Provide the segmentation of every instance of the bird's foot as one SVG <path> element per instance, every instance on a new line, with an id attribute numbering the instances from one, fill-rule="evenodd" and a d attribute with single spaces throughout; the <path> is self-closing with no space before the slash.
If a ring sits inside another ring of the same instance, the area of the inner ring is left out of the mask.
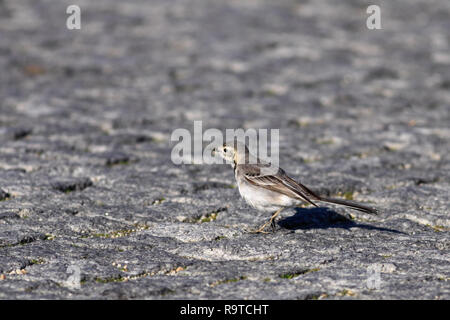
<path id="1" fill-rule="evenodd" d="M 269 234 L 270 232 L 265 231 L 266 227 L 270 224 L 272 232 L 273 234 L 275 231 L 275 223 L 274 219 L 270 219 L 269 221 L 264 224 L 260 227 L 252 230 L 249 230 L 250 233 L 258 233 Z"/>
<path id="2" fill-rule="evenodd" d="M 250 233 L 256 234 L 260 233 L 265 234 L 269 234 L 270 232 L 265 231 L 265 226 L 262 226 L 262 227 L 255 229 L 257 228 L 248 230 L 246 230 Z"/>
<path id="3" fill-rule="evenodd" d="M 268 221 L 259 228 L 258 229 L 250 230 L 251 233 L 270 233 L 263 230 L 265 229 L 268 225 L 271 225 L 272 232 L 274 234 L 276 225 L 275 224 L 275 220 L 277 216 L 283 209 L 282 207 L 281 209 L 277 210 Z"/>
<path id="4" fill-rule="evenodd" d="M 272 221 L 271 223 L 271 227 L 272 233 L 275 233 L 276 228 L 276 224 L 275 221 Z"/>

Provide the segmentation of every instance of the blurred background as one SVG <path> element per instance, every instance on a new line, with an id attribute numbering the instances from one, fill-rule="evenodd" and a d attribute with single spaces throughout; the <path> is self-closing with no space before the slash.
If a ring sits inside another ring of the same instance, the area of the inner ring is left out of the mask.
<path id="1" fill-rule="evenodd" d="M 372 203 L 383 210 L 375 224 L 397 230 L 429 233 L 448 244 L 448 228 L 450 124 L 450 2 L 446 0 L 348 1 L 316 0 L 150 0 L 113 1 L 109 0 L 0 0 L 0 251 L 8 246 L 8 254 L 0 255 L 0 275 L 31 266 L 35 271 L 28 280 L 46 284 L 23 295 L 65 296 L 67 292 L 46 282 L 50 269 L 55 280 L 67 277 L 65 270 L 71 259 L 88 259 L 92 269 L 84 272 L 86 285 L 111 276 L 111 260 L 120 261 L 116 247 L 142 261 L 127 269 L 138 274 L 176 270 L 180 263 L 177 257 L 152 255 L 140 247 L 143 242 L 182 257 L 201 255 L 201 239 L 231 238 L 229 246 L 236 246 L 234 253 L 224 250 L 230 269 L 221 264 L 217 269 L 239 278 L 234 257 L 272 256 L 286 241 L 267 243 L 266 253 L 247 251 L 240 241 L 252 244 L 245 236 L 233 238 L 232 233 L 215 227 L 235 228 L 253 226 L 268 217 L 251 209 L 240 200 L 231 168 L 224 166 L 173 165 L 170 160 L 172 132 L 179 127 L 193 131 L 193 120 L 203 120 L 203 129 L 249 128 L 280 129 L 280 165 L 294 177 L 322 193 Z M 81 29 L 69 30 L 66 25 L 68 5 L 78 5 L 81 10 Z M 367 29 L 368 5 L 380 6 L 382 30 Z M 285 290 L 252 291 L 246 297 L 293 298 Z M 379 295 L 397 298 L 414 294 L 419 284 L 399 293 L 395 288 Z M 237 290 L 208 289 L 210 296 L 239 298 Z M 324 252 L 339 241 L 339 232 L 322 236 Z M 431 260 L 412 262 L 405 258 L 413 269 L 425 276 Z M 3 292 L 17 297 L 24 284 L 9 281 Z M 169 249 L 171 237 L 194 243 L 193 247 Z M 340 220 L 323 215 L 313 226 L 332 224 Z M 444 263 L 433 262 L 435 272 L 447 271 Z M 431 298 L 441 282 L 435 281 L 427 292 Z M 148 282 L 135 296 L 150 295 Z M 191 224 L 204 221 L 212 223 L 201 230 Z M 401 248 L 393 239 L 385 240 L 383 233 L 378 240 Z M 371 245 L 376 255 L 390 250 Z M 181 297 L 197 295 L 172 288 Z M 247 273 L 264 274 L 266 265 Z M 202 278 L 189 286 L 200 286 L 209 280 Z M 286 258 L 286 266 L 302 259 Z M 345 263 L 336 258 L 336 265 L 345 269 Z M 193 227 L 197 234 L 181 233 Z M 107 297 L 120 297 L 113 289 Z M 112 243 L 112 234 L 123 240 Z M 39 258 L 47 263 L 29 264 Z M 102 294 L 102 287 L 91 295 Z"/>
<path id="2" fill-rule="evenodd" d="M 447 1 L 380 1 L 382 30 L 369 30 L 366 26 L 368 1 L 362 1 L 271 1 L 254 0 L 242 1 L 94 1 L 13 1 L 1 0 L 0 4 L 1 94 L 1 128 L 15 127 L 12 134 L 30 135 L 29 140 L 45 137 L 83 150 L 112 135 L 124 135 L 133 139 L 168 140 L 168 134 L 178 127 L 191 128 L 193 120 L 204 120 L 204 128 L 282 128 L 282 141 L 318 139 L 327 142 L 335 139 L 339 148 L 345 147 L 349 139 L 360 145 L 358 152 L 364 153 L 377 135 L 381 135 L 378 147 L 409 143 L 416 157 L 438 157 L 432 145 L 422 145 L 422 138 L 412 126 L 437 130 L 436 142 L 443 138 L 442 131 L 448 128 L 450 65 L 449 40 L 449 5 Z M 81 30 L 68 30 L 66 8 L 74 3 L 81 8 Z M 314 150 L 295 150 L 302 159 L 320 157 L 320 145 Z"/>

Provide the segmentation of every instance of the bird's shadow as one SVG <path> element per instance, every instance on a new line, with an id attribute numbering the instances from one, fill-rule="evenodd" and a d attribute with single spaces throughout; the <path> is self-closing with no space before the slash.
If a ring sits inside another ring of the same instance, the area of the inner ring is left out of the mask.
<path id="1" fill-rule="evenodd" d="M 296 213 L 292 216 L 283 219 L 278 222 L 279 226 L 286 229 L 291 230 L 304 229 L 302 230 L 315 229 L 342 228 L 344 229 L 355 228 L 360 228 L 370 230 L 374 230 L 404 234 L 404 232 L 393 229 L 373 226 L 368 224 L 358 223 L 351 219 L 328 208 L 318 207 L 320 208 L 295 208 Z"/>

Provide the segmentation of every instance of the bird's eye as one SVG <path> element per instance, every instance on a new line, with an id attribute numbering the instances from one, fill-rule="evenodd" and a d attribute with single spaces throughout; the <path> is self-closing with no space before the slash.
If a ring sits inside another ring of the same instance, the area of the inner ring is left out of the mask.
<path id="1" fill-rule="evenodd" d="M 227 148 L 226 147 L 223 149 L 225 153 L 227 152 Z"/>

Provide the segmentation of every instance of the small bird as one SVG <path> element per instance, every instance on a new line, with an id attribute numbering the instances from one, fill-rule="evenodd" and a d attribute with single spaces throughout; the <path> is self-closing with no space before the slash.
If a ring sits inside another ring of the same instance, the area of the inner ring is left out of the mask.
<path id="1" fill-rule="evenodd" d="M 270 224 L 273 230 L 275 226 L 274 222 L 276 218 L 283 209 L 290 207 L 297 206 L 305 202 L 317 207 L 313 201 L 321 201 L 346 206 L 356 210 L 371 214 L 376 214 L 377 210 L 373 208 L 357 203 L 351 201 L 326 197 L 319 195 L 305 186 L 289 177 L 282 168 L 275 166 L 256 157 L 250 153 L 246 145 L 236 140 L 228 142 L 212 150 L 218 153 L 221 157 L 231 164 L 234 169 L 234 173 L 240 194 L 248 204 L 260 211 L 274 213 L 269 220 L 259 228 L 251 231 L 257 233 L 265 233 L 264 229 Z"/>

